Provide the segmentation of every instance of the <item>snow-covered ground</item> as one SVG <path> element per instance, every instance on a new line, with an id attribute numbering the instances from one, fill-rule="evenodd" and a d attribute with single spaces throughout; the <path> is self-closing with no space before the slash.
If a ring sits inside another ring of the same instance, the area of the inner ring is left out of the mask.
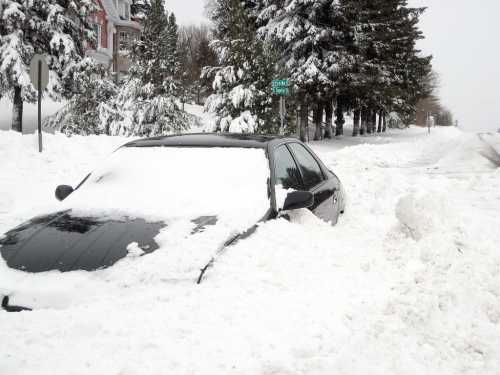
<path id="1" fill-rule="evenodd" d="M 37 119 L 38 109 L 37 104 L 24 103 L 23 118 L 23 133 L 34 133 L 37 129 Z M 0 130 L 8 130 L 11 128 L 12 120 L 12 102 L 3 97 L 0 101 Z M 42 118 L 52 115 L 64 106 L 64 103 L 55 102 L 49 99 L 45 99 L 42 103 Z"/>
<path id="2" fill-rule="evenodd" d="M 312 145 L 343 182 L 349 197 L 346 213 L 336 227 L 330 227 L 305 210 L 294 215 L 291 222 L 281 219 L 262 224 L 254 235 L 232 247 L 207 274 L 203 284 L 141 275 L 139 267 L 123 272 L 113 286 L 104 284 L 89 300 L 60 309 L 44 309 L 23 313 L 0 313 L 0 374 L 358 374 L 451 374 L 500 374 L 500 170 L 494 162 L 493 149 L 500 143 L 498 134 L 483 138 L 451 128 L 433 130 L 429 137 L 426 129 L 413 128 L 407 131 L 395 130 L 386 135 L 320 142 Z M 46 153 L 37 154 L 34 136 L 21 136 L 12 132 L 0 132 L 0 233 L 40 212 L 44 201 L 52 199 L 55 185 L 62 183 L 76 184 L 90 169 L 126 139 L 113 137 L 66 137 L 59 135 L 46 135 Z"/>

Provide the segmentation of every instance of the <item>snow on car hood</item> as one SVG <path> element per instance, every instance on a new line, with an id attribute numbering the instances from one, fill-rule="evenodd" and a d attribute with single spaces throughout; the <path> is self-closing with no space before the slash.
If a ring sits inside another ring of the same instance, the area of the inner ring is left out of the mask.
<path id="1" fill-rule="evenodd" d="M 264 150 L 257 149 L 185 148 L 121 148 L 90 175 L 83 185 L 63 202 L 53 208 L 58 211 L 68 209 L 76 216 L 112 219 L 139 218 L 148 222 L 161 222 L 165 224 L 154 239 L 159 248 L 146 256 L 141 256 L 141 250 L 133 240 L 127 247 L 128 255 L 109 268 L 91 272 L 77 271 L 62 273 L 57 270 L 33 274 L 9 268 L 4 260 L 0 260 L 0 297 L 9 295 L 11 304 L 35 308 L 63 308 L 74 303 L 89 303 L 112 293 L 117 296 L 130 287 L 147 287 L 149 283 L 168 282 L 183 282 L 194 283 L 200 271 L 229 238 L 243 232 L 264 217 L 269 208 L 268 188 L 269 168 Z M 207 220 L 203 218 L 216 218 L 216 220 Z"/>
<path id="2" fill-rule="evenodd" d="M 96 300 L 108 298 L 105 296 L 126 294 L 129 288 L 146 288 L 150 286 L 164 283 L 166 288 L 172 283 L 188 283 L 194 285 L 200 273 L 200 269 L 204 267 L 233 233 L 227 226 L 206 224 L 202 229 L 195 221 L 176 218 L 164 220 L 162 228 L 154 239 L 159 248 L 148 254 L 133 238 L 126 247 L 127 255 L 119 260 L 110 267 L 89 272 L 85 270 L 66 272 L 55 270 L 37 273 L 26 272 L 9 267 L 6 261 L 0 258 L 0 298 L 10 296 L 9 304 L 31 308 L 64 308 L 76 304 L 93 304 Z"/>

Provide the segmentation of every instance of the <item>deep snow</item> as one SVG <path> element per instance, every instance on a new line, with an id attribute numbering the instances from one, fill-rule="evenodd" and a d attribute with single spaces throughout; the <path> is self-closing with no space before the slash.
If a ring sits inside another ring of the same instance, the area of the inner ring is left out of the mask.
<path id="1" fill-rule="evenodd" d="M 305 210 L 293 215 L 291 222 L 282 219 L 262 224 L 255 234 L 223 254 L 198 287 L 193 281 L 163 278 L 155 265 L 132 257 L 116 268 L 94 274 L 76 273 L 66 279 L 82 287 L 74 292 L 81 297 L 69 306 L 16 314 L 0 312 L 0 374 L 267 374 L 500 374 L 500 191 L 500 168 L 483 155 L 491 155 L 491 149 L 477 135 L 463 133 L 455 129 L 434 129 L 429 137 L 424 129 L 413 128 L 407 131 L 393 131 L 387 135 L 313 143 L 313 147 L 343 182 L 349 198 L 346 213 L 335 228 L 323 223 Z M 46 152 L 40 156 L 35 150 L 35 137 L 0 131 L 0 233 L 42 211 L 44 202 L 53 199 L 53 188 L 60 183 L 75 184 L 125 139 L 110 137 L 82 137 L 46 136 Z M 488 144 L 498 144 L 497 134 L 487 137 Z M 43 276 L 57 284 L 58 273 Z"/>

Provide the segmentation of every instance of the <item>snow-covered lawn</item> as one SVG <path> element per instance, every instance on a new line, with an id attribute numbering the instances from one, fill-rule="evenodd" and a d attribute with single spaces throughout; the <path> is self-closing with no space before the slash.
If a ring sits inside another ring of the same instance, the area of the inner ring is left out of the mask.
<path id="1" fill-rule="evenodd" d="M 207 274 L 202 285 L 141 274 L 136 266 L 130 274 L 124 271 L 113 287 L 95 290 L 95 298 L 64 308 L 13 314 L 0 311 L 0 374 L 363 374 L 397 375 L 406 374 L 500 374 L 500 171 L 490 159 L 491 149 L 478 136 L 451 129 L 434 129 L 429 137 L 426 129 L 414 129 L 392 132 L 387 135 L 316 143 L 312 145 L 343 182 L 348 195 L 347 211 L 336 227 L 330 227 L 305 210 L 294 215 L 291 222 L 282 219 L 262 224 L 254 235 L 231 248 Z M 127 140 L 122 138 L 46 136 L 46 153 L 37 154 L 34 137 L 0 131 L 0 233 L 42 211 L 44 202 L 53 198 L 54 187 L 61 183 L 75 184 L 107 154 Z M 487 137 L 490 144 L 498 144 L 498 134 Z"/>

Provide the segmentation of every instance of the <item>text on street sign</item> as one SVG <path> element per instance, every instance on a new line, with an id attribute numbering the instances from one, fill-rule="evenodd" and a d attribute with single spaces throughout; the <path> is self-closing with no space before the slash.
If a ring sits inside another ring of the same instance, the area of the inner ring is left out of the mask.
<path id="1" fill-rule="evenodd" d="M 272 90 L 273 93 L 278 95 L 287 96 L 289 95 L 289 88 L 287 87 L 273 87 Z"/>
<path id="2" fill-rule="evenodd" d="M 273 88 L 284 87 L 290 87 L 289 80 L 273 80 L 272 82 L 272 86 Z"/>

